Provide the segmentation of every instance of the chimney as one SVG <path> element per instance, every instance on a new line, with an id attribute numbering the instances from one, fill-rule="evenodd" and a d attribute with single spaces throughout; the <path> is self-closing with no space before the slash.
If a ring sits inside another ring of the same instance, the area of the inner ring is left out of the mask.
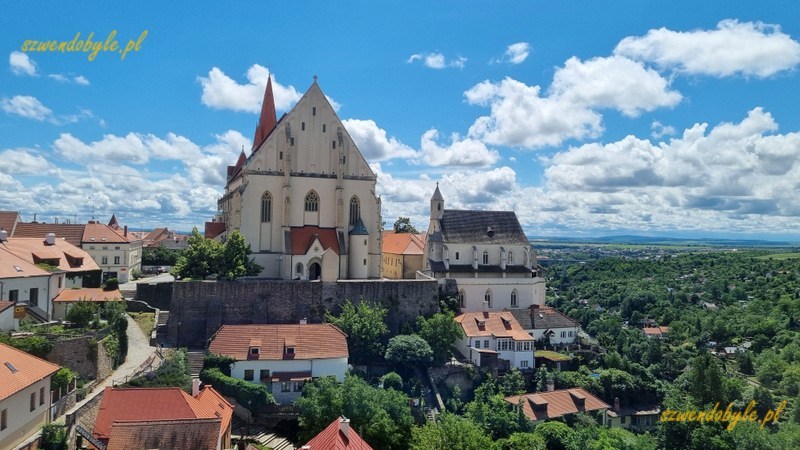
<path id="1" fill-rule="evenodd" d="M 488 314 L 489 302 L 485 300 L 482 303 L 482 308 L 485 317 L 488 317 Z"/>
<path id="2" fill-rule="evenodd" d="M 613 411 L 618 413 L 620 410 L 620 401 L 619 397 L 615 397 L 614 400 Z"/>
<path id="3" fill-rule="evenodd" d="M 0 229 L 0 242 L 4 242 L 8 241 L 8 232 L 4 229 Z"/>
<path id="4" fill-rule="evenodd" d="M 344 435 L 345 437 L 349 439 L 350 422 L 351 421 L 343 416 L 340 419 L 340 430 Z"/>
<path id="5" fill-rule="evenodd" d="M 554 381 L 553 379 L 549 379 L 547 383 L 547 391 L 550 392 L 554 391 Z"/>
<path id="6" fill-rule="evenodd" d="M 126 224 L 124 227 L 124 237 L 127 237 L 128 233 L 128 227 Z"/>
<path id="7" fill-rule="evenodd" d="M 200 385 L 201 383 L 199 378 L 193 378 L 192 381 L 192 397 L 196 398 L 199 394 L 200 390 Z"/>
<path id="8" fill-rule="evenodd" d="M 307 318 L 302 318 L 301 320 L 300 318 L 299 324 L 302 325 L 306 325 L 307 323 Z"/>
<path id="9" fill-rule="evenodd" d="M 55 233 L 47 233 L 45 237 L 45 241 L 46 245 L 55 245 Z"/>

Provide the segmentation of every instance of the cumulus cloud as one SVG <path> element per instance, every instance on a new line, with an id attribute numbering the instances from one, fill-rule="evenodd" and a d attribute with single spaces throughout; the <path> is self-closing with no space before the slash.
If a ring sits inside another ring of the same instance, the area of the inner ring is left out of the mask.
<path id="1" fill-rule="evenodd" d="M 763 78 L 771 76 L 779 72 L 795 68 L 800 62 L 800 44 L 782 31 L 779 26 L 766 24 L 759 22 L 740 22 L 736 20 L 722 20 L 714 30 L 697 30 L 686 32 L 675 31 L 664 28 L 649 30 L 645 36 L 624 38 L 615 48 L 614 53 L 642 61 L 651 62 L 661 67 L 685 73 L 724 77 L 738 74 Z"/>
<path id="2" fill-rule="evenodd" d="M 393 137 L 387 137 L 387 132 L 381 128 L 372 120 L 347 119 L 342 122 L 345 128 L 361 152 L 368 161 L 381 161 L 396 158 L 414 158 L 418 155 L 415 150 L 399 141 Z"/>
<path id="3" fill-rule="evenodd" d="M 38 76 L 35 63 L 31 60 L 27 54 L 19 51 L 13 51 L 9 57 L 9 63 L 11 71 L 16 75 Z"/>
<path id="4" fill-rule="evenodd" d="M 676 132 L 675 128 L 671 126 L 665 125 L 658 121 L 654 120 L 651 124 L 651 136 L 655 139 L 660 139 L 665 136 L 670 136 L 675 134 Z"/>
<path id="5" fill-rule="evenodd" d="M 525 61 L 529 55 L 531 50 L 530 44 L 526 42 L 518 42 L 508 46 L 503 56 L 502 57 L 492 61 L 497 63 L 502 62 L 507 62 L 511 64 L 519 64 Z"/>
<path id="6" fill-rule="evenodd" d="M 407 63 L 413 63 L 416 61 L 421 61 L 426 66 L 433 69 L 442 69 L 450 67 L 455 68 L 464 68 L 466 63 L 467 58 L 460 56 L 448 60 L 444 54 L 436 52 L 437 53 L 419 53 L 413 54 L 407 59 Z"/>
<path id="7" fill-rule="evenodd" d="M 494 164 L 499 159 L 499 155 L 496 151 L 488 149 L 482 141 L 471 138 L 461 138 L 456 132 L 451 135 L 451 144 L 443 146 L 437 143 L 439 136 L 439 131 L 433 128 L 424 133 L 421 139 L 421 158 L 424 163 L 430 166 L 477 166 L 484 167 Z"/>
<path id="8" fill-rule="evenodd" d="M 0 152 L 0 173 L 11 174 L 40 174 L 45 173 L 55 168 L 49 161 L 39 154 L 36 150 L 20 148 L 18 149 L 7 149 Z"/>
<path id="9" fill-rule="evenodd" d="M 6 113 L 39 121 L 43 121 L 52 117 L 52 110 L 43 105 L 36 97 L 30 96 L 17 95 L 10 99 L 4 98 L 0 101 L 0 105 Z"/>
<path id="10" fill-rule="evenodd" d="M 207 77 L 197 77 L 198 82 L 202 85 L 202 95 L 201 100 L 204 105 L 214 109 L 226 109 L 254 113 L 260 112 L 267 81 L 270 74 L 268 69 L 260 65 L 256 64 L 249 68 L 246 75 L 248 83 L 241 85 L 224 73 L 221 69 L 214 67 L 210 70 Z M 287 86 L 280 84 L 273 75 L 273 87 L 276 109 L 286 111 L 301 98 L 301 94 L 291 85 Z"/>

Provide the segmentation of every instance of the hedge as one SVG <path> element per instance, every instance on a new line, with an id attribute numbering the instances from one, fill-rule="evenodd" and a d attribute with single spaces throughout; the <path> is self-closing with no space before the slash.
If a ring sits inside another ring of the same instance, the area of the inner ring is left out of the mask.
<path id="1" fill-rule="evenodd" d="M 239 379 L 224 375 L 218 368 L 210 368 L 202 370 L 199 377 L 204 383 L 208 384 L 225 396 L 234 397 L 239 404 L 252 410 L 257 410 L 263 406 L 276 403 L 274 398 L 264 385 L 255 384 Z"/>

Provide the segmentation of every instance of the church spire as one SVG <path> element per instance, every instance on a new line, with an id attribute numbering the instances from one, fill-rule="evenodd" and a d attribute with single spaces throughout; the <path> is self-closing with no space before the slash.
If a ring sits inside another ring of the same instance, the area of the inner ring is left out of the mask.
<path id="1" fill-rule="evenodd" d="M 271 82 L 271 76 L 270 74 L 262 103 L 261 113 L 258 124 L 256 128 L 253 145 L 255 149 L 266 139 L 275 127 L 277 122 L 273 90 Z"/>

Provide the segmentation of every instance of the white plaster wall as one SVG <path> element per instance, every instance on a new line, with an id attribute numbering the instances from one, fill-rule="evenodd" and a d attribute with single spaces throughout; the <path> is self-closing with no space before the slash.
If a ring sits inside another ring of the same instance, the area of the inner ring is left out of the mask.
<path id="1" fill-rule="evenodd" d="M 30 289 L 34 288 L 38 288 L 38 304 L 39 308 L 46 311 L 50 300 L 48 297 L 50 275 L 43 275 L 21 278 L 8 278 L 0 279 L 0 286 L 2 286 L 2 293 L 0 293 L 0 300 L 9 301 L 10 290 L 18 290 L 18 302 L 28 302 L 30 297 Z"/>
<path id="2" fill-rule="evenodd" d="M 7 428 L 0 432 L 0 449 L 12 448 L 47 422 L 50 403 L 50 375 L 44 379 L 16 393 L 0 402 L 0 410 L 7 410 Z M 35 411 L 30 411 L 30 394 L 35 392 Z M 44 386 L 45 398 L 44 404 L 40 405 L 40 390 Z"/>
<path id="3" fill-rule="evenodd" d="M 290 372 L 311 371 L 313 377 L 335 376 L 338 382 L 343 381 L 347 370 L 347 358 L 330 358 L 326 359 L 302 360 L 260 360 L 238 361 L 232 365 L 231 372 L 231 376 L 235 378 L 244 379 L 244 370 L 254 370 L 254 378 L 253 383 L 257 384 L 260 383 L 259 376 L 260 370 L 270 370 L 270 373 L 279 372 Z"/>
<path id="4" fill-rule="evenodd" d="M 492 295 L 492 304 L 488 311 L 500 311 L 513 308 L 526 308 L 534 304 L 543 305 L 545 293 L 545 282 L 544 278 L 458 278 L 457 283 L 459 291 L 464 293 L 465 306 L 460 311 L 465 312 L 483 311 L 483 303 L 487 289 L 491 289 Z M 517 289 L 517 306 L 511 306 L 511 293 Z"/>
<path id="5" fill-rule="evenodd" d="M 16 330 L 18 327 L 18 321 L 15 321 L 14 316 L 14 307 L 10 307 L 0 313 L 0 331 L 5 331 Z"/>
<path id="6" fill-rule="evenodd" d="M 550 343 L 554 344 L 573 343 L 577 338 L 580 327 L 571 327 L 567 328 L 553 328 L 554 334 L 552 338 L 550 339 Z M 542 329 L 525 330 L 529 333 L 533 333 L 533 337 L 537 340 L 542 338 L 546 330 Z M 562 331 L 567 333 L 565 338 L 560 337 Z M 573 335 L 569 336 L 569 331 L 572 331 Z"/>

